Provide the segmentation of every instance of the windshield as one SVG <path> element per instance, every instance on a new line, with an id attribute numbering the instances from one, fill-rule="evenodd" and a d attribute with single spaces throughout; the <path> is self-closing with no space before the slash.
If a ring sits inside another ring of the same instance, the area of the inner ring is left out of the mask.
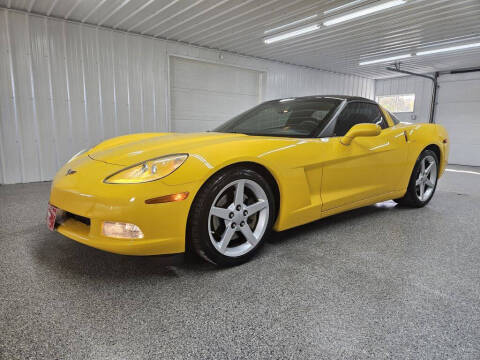
<path id="1" fill-rule="evenodd" d="M 261 104 L 235 117 L 212 131 L 226 133 L 241 133 L 251 135 L 282 136 L 289 137 L 312 137 L 317 135 L 326 125 L 332 116 L 342 100 L 333 98 L 321 97 L 316 98 L 288 99 L 269 101 Z"/>

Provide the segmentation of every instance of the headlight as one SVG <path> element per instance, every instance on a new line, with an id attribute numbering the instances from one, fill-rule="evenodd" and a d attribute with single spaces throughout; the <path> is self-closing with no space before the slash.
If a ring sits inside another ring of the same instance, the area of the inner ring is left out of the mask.
<path id="1" fill-rule="evenodd" d="M 76 158 L 85 153 L 88 149 L 87 147 L 86 149 L 84 149 L 80 151 L 70 158 L 67 162 L 68 163 L 69 163 Z"/>
<path id="2" fill-rule="evenodd" d="M 175 154 L 153 159 L 131 166 L 111 175 L 104 180 L 105 183 L 114 184 L 126 184 L 143 183 L 157 180 L 168 176 L 184 163 L 188 156 L 187 154 Z"/>

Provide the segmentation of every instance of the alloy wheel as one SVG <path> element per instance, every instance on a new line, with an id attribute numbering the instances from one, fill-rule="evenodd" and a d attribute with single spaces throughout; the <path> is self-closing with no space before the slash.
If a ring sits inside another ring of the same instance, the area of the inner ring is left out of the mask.
<path id="1" fill-rule="evenodd" d="M 269 204 L 267 196 L 265 192 L 261 186 L 253 180 L 245 179 L 240 179 L 232 182 L 227 185 L 218 193 L 213 202 L 209 212 L 208 221 L 208 229 L 211 242 L 218 252 L 225 256 L 236 257 L 246 254 L 256 247 L 262 238 L 268 226 L 269 212 Z"/>
<path id="2" fill-rule="evenodd" d="M 416 194 L 417 198 L 421 201 L 425 201 L 429 199 L 434 192 L 437 179 L 437 165 L 436 161 L 433 156 L 427 155 L 421 160 L 420 169 L 417 179 L 415 183 Z"/>

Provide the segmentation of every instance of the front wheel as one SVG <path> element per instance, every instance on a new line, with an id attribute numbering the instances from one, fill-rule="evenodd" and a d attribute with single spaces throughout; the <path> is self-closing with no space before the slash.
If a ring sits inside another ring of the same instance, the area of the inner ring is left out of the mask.
<path id="1" fill-rule="evenodd" d="M 231 266 L 240 264 L 250 259 L 258 250 L 271 229 L 275 213 L 275 201 L 270 185 L 261 175 L 251 169 L 239 168 L 232 168 L 215 175 L 203 186 L 193 204 L 190 216 L 188 233 L 191 244 L 197 253 L 205 259 L 217 265 L 224 266 Z"/>
<path id="2" fill-rule="evenodd" d="M 431 199 L 436 189 L 438 177 L 438 158 L 435 152 L 425 149 L 420 155 L 414 167 L 406 193 L 404 197 L 399 199 L 393 200 L 400 204 L 413 207 L 424 207 Z"/>

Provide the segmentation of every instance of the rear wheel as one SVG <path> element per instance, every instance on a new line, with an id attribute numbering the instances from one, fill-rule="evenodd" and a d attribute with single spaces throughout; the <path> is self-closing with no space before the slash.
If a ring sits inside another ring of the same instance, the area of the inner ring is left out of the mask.
<path id="1" fill-rule="evenodd" d="M 229 266 L 240 264 L 250 259 L 258 250 L 271 229 L 275 212 L 274 196 L 268 182 L 260 175 L 251 169 L 239 168 L 234 168 L 216 175 L 210 179 L 200 191 L 193 205 L 189 221 L 189 237 L 192 246 L 199 255 L 216 265 Z"/>
<path id="2" fill-rule="evenodd" d="M 406 193 L 404 197 L 399 199 L 395 199 L 396 202 L 402 205 L 414 207 L 424 207 L 431 199 L 436 189 L 438 174 L 438 158 L 434 151 L 426 149 L 420 155 L 414 167 Z"/>

